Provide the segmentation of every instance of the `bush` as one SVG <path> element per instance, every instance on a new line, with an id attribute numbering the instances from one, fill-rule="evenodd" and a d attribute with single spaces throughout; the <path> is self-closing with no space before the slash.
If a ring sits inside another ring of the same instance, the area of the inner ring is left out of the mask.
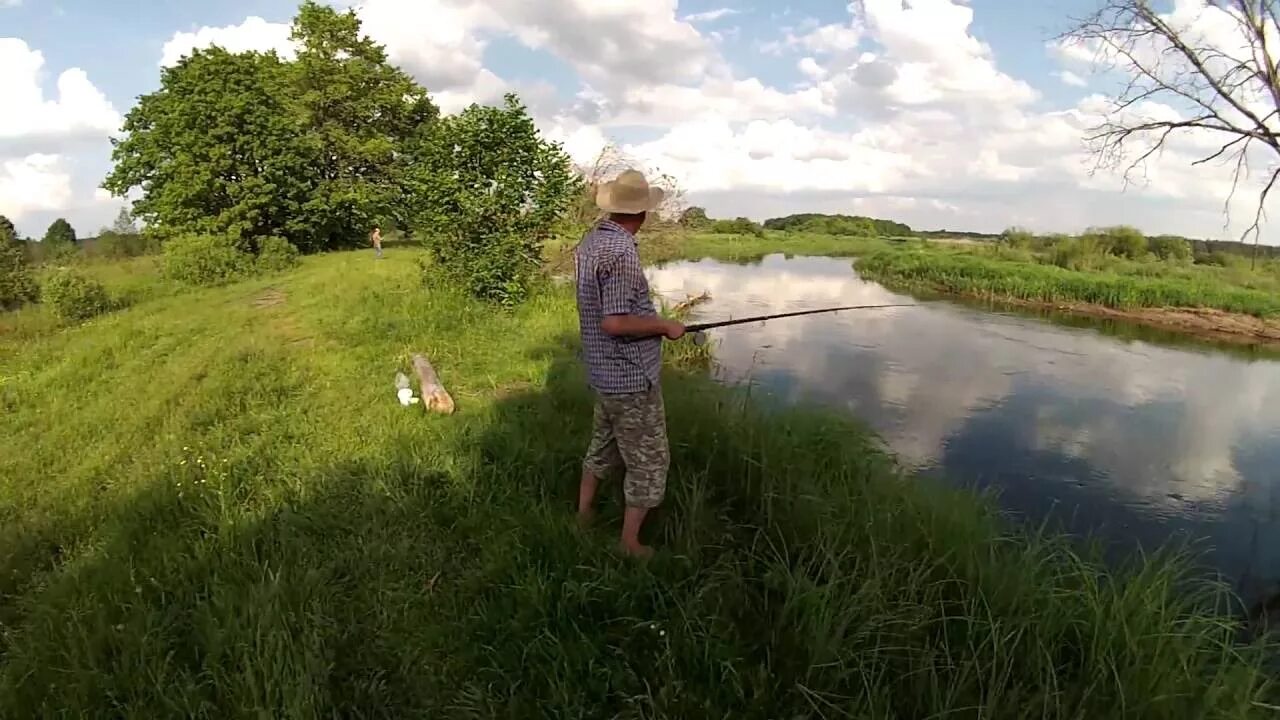
<path id="1" fill-rule="evenodd" d="M 1192 249 L 1190 243 L 1184 239 L 1172 236 L 1158 236 L 1149 239 L 1149 249 L 1156 257 L 1162 260 L 1183 264 L 1189 263 L 1192 259 Z"/>
<path id="2" fill-rule="evenodd" d="M 1126 226 L 1118 226 L 1090 231 L 1087 235 L 1096 237 L 1100 246 L 1110 255 L 1136 260 L 1142 259 L 1148 251 L 1148 242 L 1146 238 L 1141 232 L 1134 228 Z"/>
<path id="3" fill-rule="evenodd" d="M 36 300 L 39 294 L 39 288 L 31 275 L 30 270 L 25 261 L 23 248 L 19 244 L 0 240 L 0 309 L 8 310 Z"/>
<path id="4" fill-rule="evenodd" d="M 1010 227 L 1003 232 L 999 239 L 1000 245 L 1011 248 L 1027 250 L 1032 247 L 1036 239 L 1034 234 L 1028 230 L 1018 227 Z"/>
<path id="5" fill-rule="evenodd" d="M 286 270 L 296 267 L 299 263 L 300 253 L 298 248 L 284 238 L 272 236 L 257 239 L 258 254 L 256 260 L 256 266 L 260 271 L 271 272 Z"/>
<path id="6" fill-rule="evenodd" d="M 253 256 L 242 249 L 235 240 L 226 236 L 184 236 L 170 240 L 163 245 L 162 267 L 165 275 L 180 282 L 195 285 L 216 285 L 232 281 L 251 273 L 254 262 Z"/>
<path id="7" fill-rule="evenodd" d="M 50 308 L 53 314 L 61 320 L 75 322 L 82 321 L 110 311 L 112 307 L 111 300 L 102 284 L 73 270 L 58 270 L 45 281 L 42 293 L 43 300 Z"/>
<path id="8" fill-rule="evenodd" d="M 460 114 L 442 119 L 433 129 L 424 146 L 413 176 L 414 217 L 440 270 L 476 297 L 509 305 L 520 303 L 530 295 L 542 262 L 542 247 L 575 197 L 581 197 L 581 181 L 560 146 L 542 139 L 524 107 L 510 94 L 501 108 L 472 105 Z"/>
<path id="9" fill-rule="evenodd" d="M 749 235 L 757 237 L 763 237 L 764 233 L 764 229 L 760 224 L 756 223 L 745 217 L 739 217 L 732 220 L 717 220 L 712 223 L 710 227 L 710 232 L 717 234 L 726 234 Z"/>

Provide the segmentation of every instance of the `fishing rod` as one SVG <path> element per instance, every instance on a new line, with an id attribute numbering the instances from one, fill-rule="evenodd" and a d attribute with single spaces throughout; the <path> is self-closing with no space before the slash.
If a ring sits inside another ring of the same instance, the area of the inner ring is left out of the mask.
<path id="1" fill-rule="evenodd" d="M 706 330 L 778 319 L 857 310 L 916 307 L 916 304 L 886 304 L 882 305 L 870 305 L 848 306 L 791 312 L 696 324 L 686 326 L 684 330 L 692 336 L 695 345 L 702 346 L 707 342 Z"/>
<path id="2" fill-rule="evenodd" d="M 696 324 L 686 326 L 686 331 L 692 333 L 702 332 L 706 330 L 778 319 L 855 310 L 864 310 L 894 308 L 917 307 L 917 304 L 886 304 L 882 305 L 870 305 L 848 306 L 791 312 Z"/>

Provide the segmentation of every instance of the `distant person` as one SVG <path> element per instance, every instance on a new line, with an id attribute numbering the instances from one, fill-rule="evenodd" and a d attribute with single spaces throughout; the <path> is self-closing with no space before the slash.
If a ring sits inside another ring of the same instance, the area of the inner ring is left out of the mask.
<path id="1" fill-rule="evenodd" d="M 663 336 L 675 341 L 686 333 L 683 324 L 658 317 L 637 252 L 636 234 L 665 195 L 661 189 L 652 188 L 641 173 L 630 169 L 597 190 L 596 205 L 607 214 L 582 240 L 575 253 L 580 331 L 590 385 L 595 392 L 593 434 L 584 460 L 579 495 L 579 521 L 587 524 L 594 516 L 594 501 L 601 477 L 622 471 L 626 507 L 620 545 L 626 554 L 639 558 L 651 557 L 653 550 L 640 542 L 639 534 L 646 515 L 664 499 L 670 458 L 663 399 L 659 382 Z"/>
<path id="2" fill-rule="evenodd" d="M 379 226 L 375 225 L 370 235 L 371 242 L 375 250 L 376 258 L 382 258 L 382 234 Z"/>

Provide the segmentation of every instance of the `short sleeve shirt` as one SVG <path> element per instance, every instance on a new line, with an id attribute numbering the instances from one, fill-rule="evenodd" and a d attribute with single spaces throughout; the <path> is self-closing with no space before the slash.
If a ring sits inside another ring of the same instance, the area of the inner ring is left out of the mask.
<path id="1" fill-rule="evenodd" d="M 650 288 L 639 259 L 634 236 L 615 222 L 605 220 L 596 225 L 583 239 L 575 252 L 577 296 L 583 351 L 591 387 L 604 394 L 642 393 L 658 383 L 661 364 L 662 338 L 616 338 L 605 333 L 601 326 L 605 317 L 611 315 L 657 316 L 657 312 L 650 295 Z"/>

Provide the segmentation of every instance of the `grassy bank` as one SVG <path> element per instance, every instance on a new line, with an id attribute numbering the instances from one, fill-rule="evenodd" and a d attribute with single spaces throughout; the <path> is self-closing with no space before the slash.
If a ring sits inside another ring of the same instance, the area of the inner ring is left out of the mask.
<path id="1" fill-rule="evenodd" d="M 900 284 L 921 285 L 944 292 L 998 299 L 1004 298 L 1048 303 L 1069 302 L 1091 303 L 1113 308 L 1179 307 L 1184 308 L 1208 308 L 1269 318 L 1280 312 L 1280 297 L 1271 292 L 1228 284 L 1207 274 L 1191 277 L 1167 277 L 1070 270 L 1049 265 L 1015 261 L 981 254 L 931 249 L 910 248 L 877 251 L 859 261 L 858 270 L 869 278 Z"/>
<path id="2" fill-rule="evenodd" d="M 846 420 L 799 411 L 765 417 L 697 374 L 672 370 L 665 379 L 674 457 L 669 499 L 650 530 L 662 553 L 648 566 L 624 561 L 610 551 L 620 512 L 615 492 L 598 529 L 579 533 L 571 522 L 579 457 L 588 434 L 590 402 L 576 354 L 572 298 L 555 289 L 507 314 L 419 285 L 412 251 L 376 263 L 367 252 L 312 257 L 293 273 L 212 290 L 157 295 L 84 326 L 0 339 L 0 717 L 512 717 L 1265 718 L 1272 687 L 1254 651 L 1235 648 L 1235 625 L 1204 608 L 1224 601 L 1212 587 L 1175 595 L 1178 567 L 1159 560 L 1113 576 L 1073 555 L 1064 539 L 1013 534 L 979 497 L 903 479 L 872 437 Z M 457 416 L 436 419 L 396 404 L 392 377 L 412 351 L 427 351 L 460 405 Z"/>

